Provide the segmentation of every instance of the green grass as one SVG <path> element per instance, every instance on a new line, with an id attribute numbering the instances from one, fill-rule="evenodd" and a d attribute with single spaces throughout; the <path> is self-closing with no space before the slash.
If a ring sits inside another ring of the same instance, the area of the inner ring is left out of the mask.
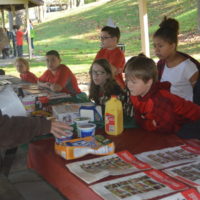
<path id="1" fill-rule="evenodd" d="M 49 50 L 54 49 L 59 51 L 61 55 L 63 63 L 69 66 L 74 73 L 87 72 L 99 48 L 99 44 L 98 37 L 101 27 L 105 25 L 110 16 L 120 28 L 121 32 L 121 43 L 126 44 L 126 56 L 137 55 L 141 50 L 139 15 L 137 0 L 113 0 L 105 4 L 97 7 L 93 7 L 85 9 L 79 9 L 78 11 L 66 12 L 58 18 L 35 26 L 37 36 L 35 40 L 36 55 L 44 55 Z M 152 35 L 165 15 L 176 18 L 180 23 L 180 33 L 186 35 L 197 30 L 197 9 L 196 0 L 184 0 L 152 0 L 148 2 L 149 25 L 151 48 L 151 54 L 153 57 L 152 39 Z M 195 57 L 200 60 L 199 52 L 200 44 L 188 42 L 189 43 L 180 43 L 179 49 L 194 56 Z M 31 62 L 31 71 L 39 75 L 46 69 L 45 62 L 38 62 L 33 59 Z M 6 73 L 13 74 L 16 72 L 12 65 L 5 68 Z M 26 44 L 24 49 L 27 49 Z"/>

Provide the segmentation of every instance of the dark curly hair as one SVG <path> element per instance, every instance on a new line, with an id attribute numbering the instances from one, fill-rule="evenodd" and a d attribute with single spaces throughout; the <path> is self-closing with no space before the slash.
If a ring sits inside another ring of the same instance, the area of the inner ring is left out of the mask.
<path id="1" fill-rule="evenodd" d="M 165 16 L 163 20 L 160 24 L 159 26 L 160 28 L 154 33 L 153 37 L 159 37 L 171 44 L 173 43 L 177 44 L 178 42 L 179 23 L 178 21 L 172 18 L 168 18 Z"/>

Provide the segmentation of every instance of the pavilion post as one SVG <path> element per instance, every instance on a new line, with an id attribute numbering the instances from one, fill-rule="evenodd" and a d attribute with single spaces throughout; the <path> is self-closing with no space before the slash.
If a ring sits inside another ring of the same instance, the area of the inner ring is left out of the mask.
<path id="1" fill-rule="evenodd" d="M 140 21 L 141 35 L 141 39 L 142 51 L 145 55 L 149 57 L 150 55 L 149 38 L 148 22 L 147 7 L 147 1 L 145 0 L 138 0 L 139 6 L 139 15 Z"/>
<path id="2" fill-rule="evenodd" d="M 1 9 L 2 19 L 2 27 L 5 28 L 5 20 L 4 11 L 5 10 Z"/>
<path id="3" fill-rule="evenodd" d="M 25 4 L 26 19 L 27 21 L 26 20 L 27 26 L 28 40 L 28 47 L 29 55 L 29 59 L 32 59 L 32 49 L 31 45 L 30 30 L 29 16 L 28 7 L 28 0 Z"/>

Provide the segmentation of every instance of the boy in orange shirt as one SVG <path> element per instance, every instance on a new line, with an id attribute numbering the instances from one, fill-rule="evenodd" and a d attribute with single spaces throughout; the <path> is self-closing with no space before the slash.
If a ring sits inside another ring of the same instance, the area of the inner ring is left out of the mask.
<path id="1" fill-rule="evenodd" d="M 81 93 L 81 91 L 78 86 L 76 77 L 74 75 L 68 67 L 63 64 L 61 64 L 61 60 L 60 56 L 58 52 L 54 50 L 53 50 L 46 52 L 46 58 L 47 68 L 48 68 L 41 77 L 40 77 L 38 82 L 39 86 L 47 88 L 55 92 L 65 92 L 68 94 L 75 95 Z"/>
<path id="2" fill-rule="evenodd" d="M 101 49 L 97 54 L 95 58 L 95 60 L 100 59 L 105 59 L 111 64 L 113 73 L 115 78 L 115 79 L 122 89 L 126 88 L 125 87 L 125 84 L 122 77 L 122 73 L 124 69 L 125 62 L 125 58 L 124 54 L 117 46 L 118 43 L 120 38 L 120 32 L 119 28 L 113 25 L 113 27 L 110 26 L 106 26 L 101 29 L 101 36 L 100 34 L 101 44 L 102 48 Z"/>

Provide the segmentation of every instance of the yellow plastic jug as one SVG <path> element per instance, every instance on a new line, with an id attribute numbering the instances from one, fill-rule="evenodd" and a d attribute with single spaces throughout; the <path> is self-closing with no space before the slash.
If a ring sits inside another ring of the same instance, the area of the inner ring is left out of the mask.
<path id="1" fill-rule="evenodd" d="M 106 102 L 105 107 L 105 132 L 110 135 L 118 135 L 122 133 L 124 128 L 123 127 L 123 111 L 122 104 L 120 100 L 118 100 L 116 96 L 111 96 L 111 98 Z"/>

